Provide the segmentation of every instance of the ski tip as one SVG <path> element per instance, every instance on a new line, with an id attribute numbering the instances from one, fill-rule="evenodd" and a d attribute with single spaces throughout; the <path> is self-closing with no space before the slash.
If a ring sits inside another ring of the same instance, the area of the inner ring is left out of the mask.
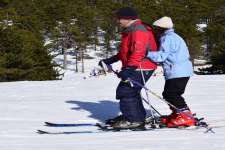
<path id="1" fill-rule="evenodd" d="M 41 134 L 48 134 L 48 132 L 41 130 L 37 130 L 36 133 Z"/>
<path id="2" fill-rule="evenodd" d="M 107 129 L 109 126 L 103 123 L 96 123 L 96 126 L 100 128 L 101 129 Z"/>
<path id="3" fill-rule="evenodd" d="M 48 122 L 44 122 L 45 126 L 55 126 L 55 124 L 53 123 Z"/>
<path id="4" fill-rule="evenodd" d="M 48 122 L 44 122 L 44 125 L 47 126 L 51 125 L 52 124 Z"/>

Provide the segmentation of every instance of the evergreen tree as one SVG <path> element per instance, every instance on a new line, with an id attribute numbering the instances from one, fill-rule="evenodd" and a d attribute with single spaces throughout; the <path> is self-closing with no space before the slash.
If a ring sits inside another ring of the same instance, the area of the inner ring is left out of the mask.
<path id="1" fill-rule="evenodd" d="M 12 27 L 0 32 L 1 43 L 0 59 L 0 81 L 5 81 L 28 80 L 49 80 L 56 79 L 58 75 L 56 71 L 53 67 L 55 66 L 51 62 L 51 58 L 47 51 L 40 40 L 31 32 L 27 30 Z"/>
<path id="2" fill-rule="evenodd" d="M 97 5 L 99 21 L 100 28 L 104 31 L 105 31 L 104 38 L 104 47 L 103 51 L 104 53 L 104 57 L 108 57 L 111 55 L 109 55 L 112 51 L 110 44 L 111 39 L 112 40 L 115 40 L 118 35 L 119 34 L 117 25 L 116 24 L 115 15 L 115 11 L 121 7 L 124 6 L 123 1 L 119 0 L 98 0 L 96 5 Z"/>
<path id="3" fill-rule="evenodd" d="M 225 73 L 225 31 L 225 3 L 224 1 L 223 5 L 219 5 L 217 8 L 210 16 L 209 22 L 206 31 L 206 36 L 208 40 L 207 46 L 210 56 L 210 58 L 212 65 L 213 66 L 202 71 L 208 71 L 208 73 Z"/>
<path id="4" fill-rule="evenodd" d="M 24 1 L 13 0 L 3 7 L 0 11 L 0 21 L 1 25 L 0 36 L 1 37 L 0 46 L 1 51 L 0 54 L 0 69 L 0 81 L 30 80 L 48 80 L 57 79 L 58 74 L 51 62 L 51 58 L 47 50 L 44 46 L 44 40 L 41 28 L 40 21 L 38 16 L 34 10 L 32 3 L 26 0 Z"/>

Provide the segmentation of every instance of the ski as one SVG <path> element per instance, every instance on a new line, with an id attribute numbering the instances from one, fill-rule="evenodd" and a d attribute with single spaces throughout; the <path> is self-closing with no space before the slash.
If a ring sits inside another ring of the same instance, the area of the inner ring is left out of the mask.
<path id="1" fill-rule="evenodd" d="M 69 124 L 65 123 L 59 123 L 45 122 L 45 126 L 54 127 L 72 127 L 87 126 L 96 126 L 96 123 L 67 123 Z"/>
<path id="2" fill-rule="evenodd" d="M 96 131 L 74 131 L 68 132 L 64 131 L 60 132 L 62 131 L 56 132 L 54 132 L 42 130 L 37 130 L 36 133 L 41 134 L 76 134 L 89 133 L 93 133 Z"/>
<path id="3" fill-rule="evenodd" d="M 68 132 L 59 132 L 53 133 L 46 131 L 41 130 L 37 130 L 37 133 L 42 134 L 66 134 L 85 133 L 90 133 L 95 132 L 93 133 L 107 131 L 112 131 L 114 132 L 119 131 L 130 130 L 132 129 L 115 129 L 110 126 L 110 125 L 103 123 L 98 122 L 96 123 L 89 122 L 83 123 L 61 123 L 45 122 L 45 126 L 52 127 L 87 127 L 89 126 L 98 127 L 98 131 L 86 131 Z M 220 128 L 225 127 L 225 125 L 223 124 L 215 124 L 215 125 L 212 123 L 209 124 L 204 121 L 203 122 L 204 118 L 199 118 L 201 119 L 196 118 L 197 122 L 196 126 L 188 127 L 173 127 L 179 129 L 191 130 L 202 129 L 206 129 L 205 133 L 215 133 L 213 129 L 216 128 Z M 149 117 L 146 121 L 145 129 L 143 129 L 143 131 L 157 129 L 163 129 L 168 128 L 159 120 L 161 120 L 160 118 L 156 118 L 153 120 Z"/>
<path id="4" fill-rule="evenodd" d="M 225 126 L 225 124 L 211 125 L 206 124 L 206 123 L 201 121 L 197 126 L 186 127 L 182 127 L 168 128 L 164 126 L 159 126 L 152 124 L 148 124 L 142 129 L 117 129 L 113 128 L 109 125 L 102 123 L 82 123 L 66 124 L 62 124 L 47 122 L 45 122 L 46 125 L 52 127 L 68 127 L 72 126 L 76 127 L 83 126 L 93 126 L 97 127 L 97 130 L 77 131 L 53 131 L 37 130 L 37 133 L 40 134 L 81 134 L 96 133 L 115 132 L 119 132 L 142 131 L 148 131 L 166 129 L 171 129 L 186 130 L 190 130 L 207 129 L 203 132 L 206 133 L 215 133 L 213 129 L 216 128 L 224 128 Z"/>
<path id="5" fill-rule="evenodd" d="M 41 134 L 51 134 L 49 135 L 54 134 L 84 134 L 97 133 L 101 133 L 116 132 L 139 132 L 150 131 L 154 130 L 153 128 L 139 129 L 117 129 L 105 127 L 99 127 L 99 129 L 97 130 L 80 131 L 51 131 L 41 130 L 37 130 L 36 133 Z"/>
<path id="6" fill-rule="evenodd" d="M 107 126 L 108 127 L 102 126 L 100 127 L 96 124 L 97 127 L 99 127 L 98 130 L 90 130 L 84 131 L 86 130 L 76 131 L 51 131 L 41 130 L 37 130 L 36 133 L 40 134 L 55 135 L 72 134 L 86 134 L 101 133 L 118 132 L 139 132 L 152 131 L 156 131 L 168 129 L 166 131 L 174 129 L 181 130 L 186 130 L 193 131 L 201 129 L 206 129 L 206 128 L 201 126 L 197 126 L 182 128 L 165 128 L 167 127 L 161 128 L 151 128 L 151 127 L 143 129 L 117 129 L 111 128 Z M 211 126 L 203 133 L 215 133 L 212 129 L 220 128 L 224 128 L 225 126 L 225 125 L 213 125 L 215 126 Z"/>
<path id="7" fill-rule="evenodd" d="M 51 132 L 52 131 L 37 130 L 37 132 L 35 133 L 42 134 L 47 134 L 51 135 L 58 134 L 58 135 L 62 134 L 60 135 L 65 134 L 86 134 L 97 133 L 95 134 L 99 133 L 103 133 L 116 132 L 128 132 L 132 130 L 119 130 L 121 131 L 113 130 L 104 130 L 88 131 L 70 131 L 72 132 L 68 131 L 69 132 L 62 131 L 56 132 L 58 131 L 54 132 L 55 131 Z M 140 132 L 153 130 L 154 129 L 149 129 L 147 130 L 139 130 Z M 137 132 L 136 130 L 135 132 Z"/>

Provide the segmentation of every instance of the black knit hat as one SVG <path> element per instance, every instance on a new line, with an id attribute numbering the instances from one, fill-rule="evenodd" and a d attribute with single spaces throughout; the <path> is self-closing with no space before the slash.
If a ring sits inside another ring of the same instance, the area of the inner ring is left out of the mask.
<path id="1" fill-rule="evenodd" d="M 137 19 L 138 18 L 138 14 L 137 14 L 136 10 L 132 9 L 134 8 L 129 7 L 126 7 L 118 9 L 117 13 L 116 11 L 117 18 L 126 19 Z"/>

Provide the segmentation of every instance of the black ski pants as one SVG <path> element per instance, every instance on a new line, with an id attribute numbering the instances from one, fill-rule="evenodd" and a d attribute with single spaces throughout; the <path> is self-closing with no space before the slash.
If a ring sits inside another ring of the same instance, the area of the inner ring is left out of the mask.
<path id="1" fill-rule="evenodd" d="M 182 95 L 185 91 L 186 86 L 190 77 L 182 77 L 180 78 L 175 78 L 167 80 L 166 80 L 163 93 L 163 98 L 171 104 L 175 106 L 177 109 L 181 109 L 188 108 L 187 104 L 186 104 L 185 100 L 182 96 Z M 170 106 L 170 107 L 172 111 L 175 109 Z"/>

